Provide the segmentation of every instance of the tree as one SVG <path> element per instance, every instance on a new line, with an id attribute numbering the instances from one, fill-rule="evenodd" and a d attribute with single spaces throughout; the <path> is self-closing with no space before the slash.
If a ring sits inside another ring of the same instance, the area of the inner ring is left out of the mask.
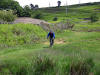
<path id="1" fill-rule="evenodd" d="M 32 4 L 30 4 L 31 8 L 31 10 L 34 10 L 35 6 Z"/>
<path id="2" fill-rule="evenodd" d="M 29 6 L 27 4 L 24 8 L 23 16 L 26 17 L 30 17 L 31 15 L 31 10 Z"/>
<path id="3" fill-rule="evenodd" d="M 56 2 L 58 3 L 58 7 L 62 6 L 61 5 L 61 1 Z"/>
<path id="4" fill-rule="evenodd" d="M 17 1 L 12 1 L 9 6 L 9 8 L 17 12 L 14 13 L 18 15 L 16 16 L 22 17 L 23 15 L 23 9 L 19 4 Z"/>
<path id="5" fill-rule="evenodd" d="M 11 9 L 15 11 L 15 15 L 16 13 L 18 17 L 19 15 L 19 17 L 22 16 L 23 10 L 23 9 L 19 4 L 17 1 L 11 0 L 0 0 L 0 8 L 3 9 Z"/>
<path id="6" fill-rule="evenodd" d="M 27 4 L 24 8 L 24 10 L 30 11 L 30 8 Z"/>
<path id="7" fill-rule="evenodd" d="M 38 9 L 40 7 L 37 5 L 35 5 L 35 9 Z"/>
<path id="8" fill-rule="evenodd" d="M 9 8 L 9 5 L 12 0 L 0 0 L 0 8 L 3 9 Z"/>

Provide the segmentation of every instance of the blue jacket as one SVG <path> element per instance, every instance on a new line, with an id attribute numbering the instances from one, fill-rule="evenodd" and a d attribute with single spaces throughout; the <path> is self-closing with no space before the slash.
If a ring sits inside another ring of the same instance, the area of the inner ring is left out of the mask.
<path id="1" fill-rule="evenodd" d="M 55 33 L 53 31 L 53 37 L 55 40 Z M 50 31 L 47 36 L 47 39 L 50 35 Z"/>

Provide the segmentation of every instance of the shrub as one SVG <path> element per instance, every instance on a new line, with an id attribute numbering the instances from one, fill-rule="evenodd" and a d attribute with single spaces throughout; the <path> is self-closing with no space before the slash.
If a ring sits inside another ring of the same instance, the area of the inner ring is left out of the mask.
<path id="1" fill-rule="evenodd" d="M 92 13 L 90 17 L 91 21 L 91 22 L 95 22 L 98 21 L 99 18 L 97 14 L 96 13 Z"/>
<path id="2" fill-rule="evenodd" d="M 53 21 L 57 21 L 58 19 L 59 18 L 55 17 L 54 16 Z"/>
<path id="3" fill-rule="evenodd" d="M 11 22 L 15 20 L 16 16 L 12 13 L 14 12 L 10 10 L 11 11 L 9 11 L 3 10 L 5 11 L 0 11 L 0 20 L 7 22 Z"/>
<path id="4" fill-rule="evenodd" d="M 42 17 L 42 14 L 41 13 L 37 13 L 34 17 L 34 18 L 39 19 L 43 18 Z"/>
<path id="5" fill-rule="evenodd" d="M 34 11 L 32 17 L 38 19 L 42 19 L 43 17 L 42 11 L 41 13 L 39 10 L 35 10 L 37 11 Z"/>
<path id="6" fill-rule="evenodd" d="M 27 5 L 26 5 L 23 10 L 23 13 L 22 13 L 24 17 L 31 17 L 31 10 L 29 6 Z"/>

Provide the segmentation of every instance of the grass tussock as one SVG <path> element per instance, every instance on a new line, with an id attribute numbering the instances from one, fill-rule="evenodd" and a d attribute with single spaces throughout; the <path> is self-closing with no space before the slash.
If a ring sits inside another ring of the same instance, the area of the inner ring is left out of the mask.
<path id="1" fill-rule="evenodd" d="M 80 61 L 76 63 L 75 62 L 71 64 L 70 69 L 70 75 L 89 75 L 90 74 L 92 69 L 93 69 L 94 65 L 94 63 L 92 59 L 87 59 L 83 61 Z"/>

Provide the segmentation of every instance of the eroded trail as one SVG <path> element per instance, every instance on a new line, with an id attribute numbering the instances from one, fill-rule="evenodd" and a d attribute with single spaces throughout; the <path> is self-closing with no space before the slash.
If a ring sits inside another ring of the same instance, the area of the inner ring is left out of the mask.
<path id="1" fill-rule="evenodd" d="M 66 40 L 59 38 L 61 39 L 56 39 L 54 40 L 54 44 L 66 44 L 67 43 Z M 45 45 L 49 45 L 49 40 L 42 43 Z"/>

